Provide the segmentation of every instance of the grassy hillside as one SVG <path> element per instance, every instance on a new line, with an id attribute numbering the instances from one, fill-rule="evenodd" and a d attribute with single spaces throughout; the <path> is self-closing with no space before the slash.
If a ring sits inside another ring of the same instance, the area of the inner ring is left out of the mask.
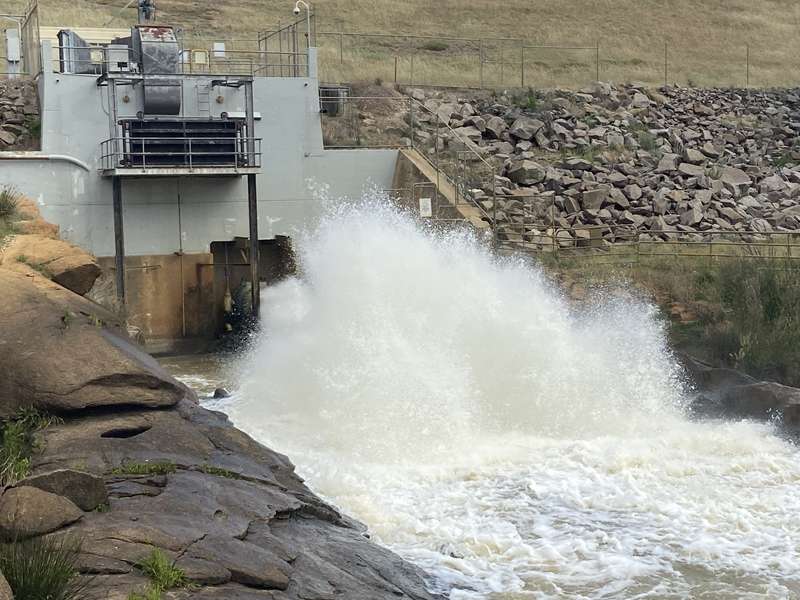
<path id="1" fill-rule="evenodd" d="M 315 5 L 318 15 L 317 32 L 375 32 L 475 38 L 501 37 L 523 39 L 530 45 L 600 46 L 600 79 L 620 82 L 637 80 L 657 85 L 664 82 L 664 42 L 668 45 L 668 79 L 670 83 L 744 86 L 746 78 L 746 46 L 750 45 L 750 83 L 754 86 L 794 86 L 800 81 L 800 4 L 794 0 L 494 0 L 405 0 L 319 0 Z M 409 82 L 414 54 L 414 82 L 477 86 L 481 80 L 480 54 L 482 45 L 484 85 L 511 86 L 522 83 L 520 43 L 514 41 L 486 42 L 381 39 L 346 36 L 341 39 L 334 35 L 319 35 L 325 80 L 394 79 L 396 56 L 399 81 Z M 199 35 L 246 37 L 292 18 L 292 0 L 224 0 L 215 3 L 204 0 L 158 0 L 161 20 L 181 25 Z M 538 87 L 579 86 L 595 78 L 595 50 L 555 50 L 526 48 L 524 82 Z M 120 10 L 126 0 L 40 0 L 42 23 L 56 25 L 125 26 L 135 18 L 135 9 Z M 10 0 L 18 8 L 24 1 Z"/>

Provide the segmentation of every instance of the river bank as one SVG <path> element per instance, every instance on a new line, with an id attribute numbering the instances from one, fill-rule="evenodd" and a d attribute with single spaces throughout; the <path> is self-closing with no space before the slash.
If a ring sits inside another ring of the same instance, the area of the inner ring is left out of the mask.
<path id="1" fill-rule="evenodd" d="M 173 378 L 130 340 L 119 317 L 79 294 L 92 286 L 93 257 L 70 247 L 72 262 L 21 251 L 22 246 L 44 251 L 44 244 L 30 244 L 26 228 L 40 228 L 35 214 L 28 217 L 14 223 L 0 259 L 0 449 L 2 473 L 0 492 L 0 568 L 11 587 L 0 591 L 3 600 L 16 592 L 20 598 L 61 597 L 69 590 L 81 590 L 84 598 L 117 600 L 156 599 L 294 600 L 316 598 L 433 600 L 420 570 L 369 540 L 364 527 L 317 497 L 298 477 L 289 458 L 261 445 L 232 425 L 225 415 L 201 407 L 194 392 Z M 68 245 L 43 235 L 49 246 Z M 31 593 L 31 580 L 42 589 Z"/>

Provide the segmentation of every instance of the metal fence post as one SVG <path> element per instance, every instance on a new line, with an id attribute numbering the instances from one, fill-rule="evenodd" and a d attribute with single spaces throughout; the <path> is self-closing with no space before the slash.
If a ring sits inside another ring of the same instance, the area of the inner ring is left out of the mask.
<path id="1" fill-rule="evenodd" d="M 749 88 L 750 84 L 750 49 L 749 44 L 746 44 L 746 88 Z"/>
<path id="2" fill-rule="evenodd" d="M 394 57 L 394 82 L 396 85 L 397 81 L 398 63 L 398 58 L 396 54 Z"/>
<path id="3" fill-rule="evenodd" d="M 600 56 L 599 39 L 596 43 L 596 81 L 600 82 Z"/>
<path id="4" fill-rule="evenodd" d="M 500 50 L 500 84 L 502 85 L 504 82 L 504 49 L 501 41 Z"/>
<path id="5" fill-rule="evenodd" d="M 668 84 L 668 43 L 665 39 L 664 44 L 664 88 L 667 88 Z"/>
<path id="6" fill-rule="evenodd" d="M 339 47 L 340 65 L 344 64 L 343 63 L 343 34 L 341 31 L 339 34 Z"/>
<path id="7" fill-rule="evenodd" d="M 525 68 L 524 45 L 524 41 L 522 41 L 520 47 L 520 55 L 521 83 L 521 87 L 524 88 L 525 84 Z"/>
<path id="8" fill-rule="evenodd" d="M 484 61 L 483 54 L 483 41 L 481 38 L 479 41 L 479 86 L 481 89 L 484 87 L 483 66 Z"/>
<path id="9" fill-rule="evenodd" d="M 410 85 L 413 85 L 414 81 L 414 53 L 412 52 L 410 59 Z"/>
<path id="10" fill-rule="evenodd" d="M 415 125 L 414 106 L 414 100 L 411 98 L 409 98 L 410 111 L 411 133 L 411 147 L 414 148 L 415 134 L 415 129 L 416 123 Z"/>

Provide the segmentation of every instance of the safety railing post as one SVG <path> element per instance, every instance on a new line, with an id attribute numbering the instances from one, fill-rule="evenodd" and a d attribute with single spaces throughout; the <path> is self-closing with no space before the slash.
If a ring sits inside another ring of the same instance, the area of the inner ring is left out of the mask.
<path id="1" fill-rule="evenodd" d="M 482 38 L 479 42 L 479 86 L 482 90 L 484 86 L 483 64 L 484 62 L 483 45 L 483 41 Z"/>
<path id="2" fill-rule="evenodd" d="M 411 136 L 411 147 L 413 148 L 415 145 L 415 126 L 416 128 L 415 120 L 414 107 L 414 103 L 413 99 L 410 99 L 409 108 L 410 114 Z"/>
<path id="3" fill-rule="evenodd" d="M 600 54 L 599 39 L 596 43 L 596 52 L 595 56 L 596 68 L 596 81 L 600 82 Z"/>
<path id="4" fill-rule="evenodd" d="M 524 88 L 525 84 L 525 58 L 524 49 L 525 51 L 524 40 L 520 46 L 520 79 L 521 87 Z"/>
<path id="5" fill-rule="evenodd" d="M 746 44 L 746 88 L 750 88 L 750 48 L 749 44 Z"/>
<path id="6" fill-rule="evenodd" d="M 344 64 L 343 63 L 343 37 L 344 37 L 342 32 L 340 32 L 339 35 L 339 51 L 340 65 Z"/>

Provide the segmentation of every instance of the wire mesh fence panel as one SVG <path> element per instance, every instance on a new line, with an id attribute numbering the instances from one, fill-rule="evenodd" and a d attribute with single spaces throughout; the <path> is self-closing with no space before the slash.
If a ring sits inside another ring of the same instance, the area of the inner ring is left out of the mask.
<path id="1" fill-rule="evenodd" d="M 523 50 L 523 71 L 521 79 L 525 86 L 544 88 L 556 88 L 561 87 L 578 88 L 597 80 L 598 68 L 597 47 L 537 46 L 525 46 Z"/>

